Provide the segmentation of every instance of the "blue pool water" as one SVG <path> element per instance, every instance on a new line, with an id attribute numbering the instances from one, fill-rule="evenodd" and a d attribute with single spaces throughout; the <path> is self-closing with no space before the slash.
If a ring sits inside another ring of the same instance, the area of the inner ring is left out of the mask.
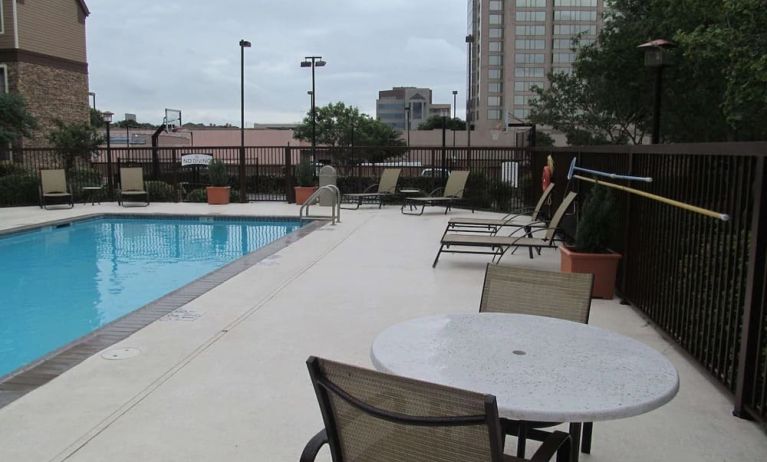
<path id="1" fill-rule="evenodd" d="M 164 218 L 105 217 L 74 222 L 64 227 L 51 227 L 0 237 L 0 377 L 164 295 L 297 229 L 301 224 L 296 221 L 267 221 L 200 218 Z"/>

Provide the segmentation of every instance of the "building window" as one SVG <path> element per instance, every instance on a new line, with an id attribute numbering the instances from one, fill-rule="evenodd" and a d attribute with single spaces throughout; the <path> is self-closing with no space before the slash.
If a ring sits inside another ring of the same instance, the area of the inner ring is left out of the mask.
<path id="1" fill-rule="evenodd" d="M 526 77 L 540 78 L 544 77 L 544 68 L 536 67 L 532 68 L 515 68 L 515 77 L 528 78 Z"/>
<path id="2" fill-rule="evenodd" d="M 411 111 L 411 119 L 420 119 L 424 118 L 424 103 L 420 102 L 412 102 L 410 103 Z"/>
<path id="3" fill-rule="evenodd" d="M 545 40 L 529 39 L 516 39 L 515 42 L 515 48 L 518 50 L 541 50 L 545 49 Z"/>
<path id="4" fill-rule="evenodd" d="M 529 115 L 529 110 L 527 109 L 515 109 L 513 112 L 515 118 L 522 119 L 526 119 Z"/>
<path id="5" fill-rule="evenodd" d="M 490 25 L 502 25 L 503 23 L 503 15 L 499 14 L 490 14 L 489 17 L 489 21 L 488 21 Z"/>
<path id="6" fill-rule="evenodd" d="M 517 95 L 519 96 L 514 96 L 514 105 L 524 106 L 529 105 L 530 101 L 531 100 L 536 98 L 536 95 Z"/>
<path id="7" fill-rule="evenodd" d="M 497 39 L 503 37 L 503 29 L 501 28 L 491 28 L 488 30 L 488 34 L 489 38 L 493 38 Z"/>
<path id="8" fill-rule="evenodd" d="M 555 10 L 554 15 L 554 19 L 558 21 L 596 21 L 596 11 L 570 10 Z"/>
<path id="9" fill-rule="evenodd" d="M 516 6 L 518 7 L 527 8 L 542 7 L 546 7 L 546 0 L 516 0 Z"/>
<path id="10" fill-rule="evenodd" d="M 499 80 L 502 78 L 502 74 L 501 69 L 489 69 L 488 72 L 488 78 L 494 80 Z"/>
<path id="11" fill-rule="evenodd" d="M 501 118 L 501 110 L 495 109 L 491 109 L 487 111 L 488 116 L 488 120 L 500 120 Z"/>
<path id="12" fill-rule="evenodd" d="M 488 93 L 501 93 L 502 91 L 502 83 L 498 82 L 493 82 L 495 83 L 488 83 Z"/>
<path id="13" fill-rule="evenodd" d="M 597 0 L 554 0 L 554 7 L 597 7 Z"/>
<path id="14" fill-rule="evenodd" d="M 545 11 L 516 11 L 516 21 L 527 21 L 544 22 L 546 13 Z"/>
<path id="15" fill-rule="evenodd" d="M 517 25 L 515 28 L 516 35 L 545 35 L 545 26 L 541 25 Z"/>
<path id="16" fill-rule="evenodd" d="M 501 106 L 501 97 L 499 96 L 489 96 L 487 99 L 487 105 L 490 106 Z"/>
<path id="17" fill-rule="evenodd" d="M 502 42 L 498 41 L 492 41 L 490 42 L 489 43 L 489 51 L 492 52 L 502 52 Z"/>
<path id="18" fill-rule="evenodd" d="M 552 73 L 559 74 L 572 74 L 573 70 L 569 67 L 558 67 L 552 69 Z"/>
<path id="19" fill-rule="evenodd" d="M 596 35 L 596 25 L 576 25 L 568 24 L 562 25 L 556 24 L 558 25 L 554 25 L 554 35 L 566 35 L 570 36 L 582 34 L 589 35 Z"/>
<path id="20" fill-rule="evenodd" d="M 489 65 L 493 65 L 498 66 L 502 65 L 502 56 L 500 55 L 491 55 L 488 57 L 488 61 Z"/>
<path id="21" fill-rule="evenodd" d="M 569 49 L 573 47 L 573 44 L 572 39 L 555 39 L 553 43 L 553 48 L 558 49 Z"/>
<path id="22" fill-rule="evenodd" d="M 0 93 L 4 94 L 8 92 L 8 73 L 6 64 L 0 64 Z"/>
<path id="23" fill-rule="evenodd" d="M 544 58 L 545 58 L 544 54 L 536 53 L 517 53 L 515 56 L 515 63 L 520 64 L 544 64 Z"/>
<path id="24" fill-rule="evenodd" d="M 492 11 L 502 11 L 503 9 L 503 2 L 500 0 L 490 0 L 489 3 L 489 10 Z"/>
<path id="25" fill-rule="evenodd" d="M 560 64 L 568 64 L 574 62 L 577 53 L 553 53 L 553 63 Z"/>
<path id="26" fill-rule="evenodd" d="M 532 87 L 544 88 L 544 81 L 522 81 L 520 82 L 515 82 L 514 87 L 514 92 L 530 92 L 534 91 Z"/>

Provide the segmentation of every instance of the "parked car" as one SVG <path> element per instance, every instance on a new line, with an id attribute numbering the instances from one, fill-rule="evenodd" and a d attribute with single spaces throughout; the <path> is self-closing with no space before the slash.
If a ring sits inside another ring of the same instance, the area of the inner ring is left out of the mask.
<path id="1" fill-rule="evenodd" d="M 423 177 L 441 177 L 443 169 L 437 168 L 426 168 L 421 171 L 420 176 Z M 446 169 L 444 169 L 444 171 L 446 176 L 450 176 L 451 172 L 450 170 Z"/>

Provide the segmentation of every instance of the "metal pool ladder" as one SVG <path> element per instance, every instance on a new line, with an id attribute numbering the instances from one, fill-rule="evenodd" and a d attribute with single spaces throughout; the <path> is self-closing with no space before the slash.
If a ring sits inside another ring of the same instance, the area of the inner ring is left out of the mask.
<path id="1" fill-rule="evenodd" d="M 301 207 L 299 214 L 299 220 L 318 218 L 327 218 L 318 216 L 314 217 L 308 215 L 310 206 L 318 201 L 320 194 L 324 191 L 329 191 L 333 193 L 333 197 L 331 207 L 331 215 L 332 225 L 334 225 L 341 222 L 340 217 L 341 194 L 339 188 L 334 185 L 327 185 L 321 187 L 308 198 Z M 304 215 L 304 211 L 306 211 L 306 215 Z"/>

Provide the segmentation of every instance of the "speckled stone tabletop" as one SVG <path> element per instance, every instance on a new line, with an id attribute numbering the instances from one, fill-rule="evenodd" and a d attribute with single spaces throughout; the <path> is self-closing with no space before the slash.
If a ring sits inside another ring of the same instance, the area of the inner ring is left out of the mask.
<path id="1" fill-rule="evenodd" d="M 515 314 L 479 313 L 422 317 L 391 326 L 376 337 L 371 348 L 371 359 L 377 370 L 496 396 L 501 417 L 518 420 L 549 422 L 588 422 L 628 417 L 648 412 L 670 401 L 678 391 L 679 381 L 676 369 L 662 354 L 631 338 L 592 326 L 552 318 Z"/>

